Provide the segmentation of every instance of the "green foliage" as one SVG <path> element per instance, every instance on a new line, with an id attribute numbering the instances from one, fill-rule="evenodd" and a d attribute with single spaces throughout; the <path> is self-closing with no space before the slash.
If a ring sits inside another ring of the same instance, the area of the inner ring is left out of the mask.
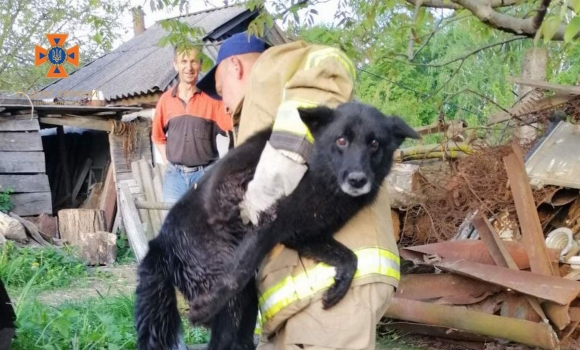
<path id="1" fill-rule="evenodd" d="M 135 262 L 135 256 L 130 246 L 128 238 L 125 231 L 117 230 L 117 249 L 116 262 L 120 264 L 125 264 Z"/>
<path id="2" fill-rule="evenodd" d="M 0 212 L 7 213 L 13 208 L 13 203 L 11 202 L 10 195 L 15 191 L 11 188 L 9 188 L 5 190 L 0 190 Z"/>
<path id="3" fill-rule="evenodd" d="M 106 349 L 111 350 L 136 348 L 136 336 L 134 324 L 134 296 L 123 296 L 100 298 L 95 298 L 78 302 L 68 302 L 56 307 L 51 307 L 44 305 L 36 300 L 33 295 L 29 294 L 19 298 L 17 314 L 17 337 L 12 348 L 16 350 L 49 349 Z M 208 342 L 208 333 L 205 329 L 188 326 L 184 319 L 183 324 L 185 342 L 189 344 L 199 344 Z"/>
<path id="4" fill-rule="evenodd" d="M 4 245 L 0 246 L 0 276 L 6 285 L 12 288 L 19 287 L 23 287 L 37 274 L 35 286 L 44 290 L 68 286 L 77 279 L 88 275 L 87 269 L 81 260 L 74 256 L 70 248 L 56 248 L 52 247 L 34 248 L 20 248 L 8 240 Z"/>
<path id="5" fill-rule="evenodd" d="M 80 44 L 80 62 L 81 66 L 111 49 L 113 42 L 118 38 L 123 25 L 118 19 L 119 14 L 128 9 L 129 2 L 110 0 L 2 0 L 0 4 L 0 58 L 0 91 L 18 92 L 37 88 L 55 80 L 44 78 L 48 68 L 44 65 L 36 67 L 34 63 L 34 46 L 38 45 L 47 48 L 49 44 L 44 34 L 55 33 L 67 33 L 68 37 L 65 43 L 65 49 L 71 47 L 76 44 Z M 77 68 L 67 63 L 64 66 L 69 74 Z"/>

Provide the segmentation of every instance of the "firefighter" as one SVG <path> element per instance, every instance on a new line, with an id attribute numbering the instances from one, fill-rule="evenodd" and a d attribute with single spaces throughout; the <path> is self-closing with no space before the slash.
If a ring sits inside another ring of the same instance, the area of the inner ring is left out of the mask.
<path id="1" fill-rule="evenodd" d="M 234 128 L 234 145 L 239 145 L 254 133 L 266 127 L 273 127 L 273 133 L 261 156 L 254 179 L 250 183 L 240 207 L 242 218 L 256 225 L 258 213 L 269 207 L 279 198 L 292 192 L 306 172 L 313 139 L 299 117 L 297 108 L 324 105 L 333 108 L 339 104 L 352 100 L 356 70 L 350 59 L 341 51 L 331 47 L 308 44 L 301 41 L 270 47 L 263 41 L 246 33 L 239 33 L 225 40 L 221 45 L 215 65 L 198 84 L 199 88 L 215 99 L 220 99 L 232 117 Z M 311 260 L 299 257 L 295 251 L 280 245 L 273 249 L 262 263 L 257 276 L 261 330 L 259 349 L 375 349 L 376 325 L 387 310 L 400 278 L 398 251 L 394 237 L 386 186 L 383 187 L 374 205 L 364 209 L 335 234 L 335 238 L 351 249 L 358 255 L 358 270 L 349 292 L 339 304 L 327 310 L 322 309 L 321 297 L 328 283 L 320 280 L 329 276 L 317 276 L 317 263 Z"/>

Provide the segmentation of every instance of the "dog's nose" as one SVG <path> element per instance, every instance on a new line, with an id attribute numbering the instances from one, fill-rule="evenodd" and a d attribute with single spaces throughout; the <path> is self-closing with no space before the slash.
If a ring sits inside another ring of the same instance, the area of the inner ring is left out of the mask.
<path id="1" fill-rule="evenodd" d="M 354 188 L 361 188 L 367 184 L 368 180 L 367 175 L 362 172 L 353 172 L 348 175 L 347 180 L 350 186 Z"/>

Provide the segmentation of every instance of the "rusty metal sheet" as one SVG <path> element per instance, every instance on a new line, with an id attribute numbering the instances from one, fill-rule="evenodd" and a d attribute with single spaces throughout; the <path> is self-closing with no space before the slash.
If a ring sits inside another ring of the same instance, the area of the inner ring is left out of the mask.
<path id="1" fill-rule="evenodd" d="M 463 305 L 476 303 L 484 299 L 488 296 L 501 291 L 501 287 L 476 280 L 466 277 L 450 274 L 413 274 L 401 276 L 401 281 L 395 295 L 401 298 L 432 302 L 442 304 L 448 304 Z"/>
<path id="2" fill-rule="evenodd" d="M 521 319 L 534 322 L 538 322 L 542 321 L 542 318 L 536 311 L 532 306 L 528 298 L 532 298 L 533 297 L 512 293 L 508 293 L 505 300 L 501 305 L 500 314 L 501 316 Z"/>
<path id="3" fill-rule="evenodd" d="M 533 187 L 540 188 L 546 185 L 552 185 L 580 189 L 580 156 L 580 125 L 576 125 L 566 122 L 560 122 L 530 153 L 526 160 L 526 170 Z"/>
<path id="4" fill-rule="evenodd" d="M 483 281 L 501 286 L 524 294 L 533 296 L 545 300 L 549 300 L 561 305 L 569 305 L 571 301 L 575 299 L 580 292 L 580 282 L 570 280 L 558 277 L 542 275 L 526 271 L 514 270 L 503 267 L 482 264 L 465 260 L 455 260 L 445 259 L 434 263 L 435 266 L 443 270 L 474 278 Z"/>
<path id="5" fill-rule="evenodd" d="M 464 307 L 458 307 L 428 303 L 394 297 L 385 315 L 386 317 L 425 324 L 447 327 L 481 335 L 508 340 L 531 346 L 535 346 L 549 350 L 558 348 L 559 342 L 555 333 L 549 324 L 532 322 L 513 318 L 504 317 L 468 310 Z"/>
<path id="6" fill-rule="evenodd" d="M 516 154 L 513 153 L 503 158 L 513 196 L 519 221 L 524 244 L 528 253 L 530 265 L 532 272 L 545 275 L 556 275 L 548 255 L 545 244 L 545 239 L 538 215 L 526 172 Z"/>
<path id="7" fill-rule="evenodd" d="M 518 270 L 517 266 L 504 244 L 487 219 L 483 215 L 479 215 L 474 218 L 473 223 L 480 234 L 481 239 L 486 245 L 492 257 L 498 266 L 507 267 L 514 270 Z M 525 319 L 532 321 L 536 319 L 547 321 L 547 318 L 537 299 L 527 295 L 523 298 L 515 298 L 510 296 L 504 303 L 502 307 L 502 313 L 504 310 L 510 315 L 512 310 L 514 317 Z M 536 317 L 532 318 L 531 314 L 535 314 Z M 520 302 L 524 299 L 524 303 Z"/>
<path id="8" fill-rule="evenodd" d="M 458 260 L 463 259 L 484 264 L 495 265 L 494 261 L 490 255 L 483 241 L 477 240 L 457 240 L 416 246 L 401 248 L 400 253 L 403 258 L 407 260 L 423 260 L 423 255 L 436 255 L 454 260 Z M 504 244 L 517 265 L 519 269 L 529 269 L 530 267 L 528 256 L 524 244 L 516 241 L 505 241 Z M 558 262 L 560 252 L 556 249 L 552 249 L 548 248 L 548 253 L 552 262 Z"/>

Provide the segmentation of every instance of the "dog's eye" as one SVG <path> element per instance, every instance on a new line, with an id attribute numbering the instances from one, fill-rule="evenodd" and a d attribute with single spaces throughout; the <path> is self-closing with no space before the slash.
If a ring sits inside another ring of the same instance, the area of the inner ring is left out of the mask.
<path id="1" fill-rule="evenodd" d="M 337 145 L 341 147 L 344 147 L 348 145 L 348 140 L 344 137 L 339 137 L 336 141 Z"/>
<path id="2" fill-rule="evenodd" d="M 374 152 L 375 151 L 377 151 L 380 145 L 378 141 L 377 140 L 373 140 L 370 142 L 369 149 Z"/>

